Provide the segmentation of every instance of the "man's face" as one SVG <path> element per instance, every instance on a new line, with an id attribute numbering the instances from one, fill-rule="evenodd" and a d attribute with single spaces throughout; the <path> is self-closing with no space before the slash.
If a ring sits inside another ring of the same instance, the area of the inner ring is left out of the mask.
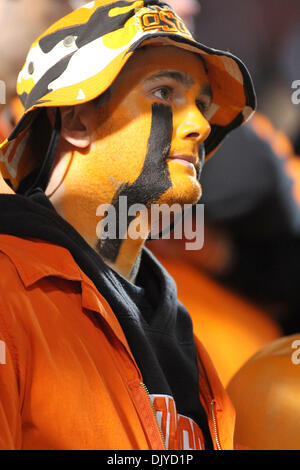
<path id="1" fill-rule="evenodd" d="M 96 222 L 89 219 L 78 221 L 78 207 L 84 208 L 84 213 L 92 215 L 101 203 L 115 203 L 119 196 L 127 196 L 128 205 L 138 203 L 150 206 L 151 203 L 166 203 L 195 204 L 201 196 L 201 189 L 199 181 L 199 147 L 206 139 L 210 132 L 210 125 L 204 116 L 211 103 L 211 92 L 204 66 L 200 58 L 193 54 L 174 47 L 159 47 L 144 48 L 136 52 L 117 79 L 107 95 L 100 98 L 98 109 L 93 107 L 90 122 L 93 145 L 84 153 L 75 153 L 59 192 L 63 191 L 66 197 L 60 197 L 60 211 L 82 234 Z"/>

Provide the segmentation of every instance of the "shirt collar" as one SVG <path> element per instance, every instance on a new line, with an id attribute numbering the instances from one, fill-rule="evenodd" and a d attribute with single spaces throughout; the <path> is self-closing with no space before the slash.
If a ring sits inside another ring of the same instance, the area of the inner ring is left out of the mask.
<path id="1" fill-rule="evenodd" d="M 121 342 L 125 345 L 134 362 L 126 339 L 118 321 L 104 297 L 99 293 L 94 284 L 79 267 L 68 250 L 63 247 L 45 241 L 33 239 L 26 239 L 4 234 L 0 234 L 0 252 L 6 254 L 15 267 L 25 287 L 28 288 L 32 286 L 40 280 L 46 277 L 58 277 L 72 281 L 76 281 L 81 283 L 82 291 L 81 299 L 83 308 L 97 312 L 107 322 Z"/>
<path id="2" fill-rule="evenodd" d="M 0 234 L 0 250 L 8 256 L 14 265 L 25 287 L 29 287 L 44 277 L 56 276 L 75 281 L 82 281 L 82 276 L 80 270 L 69 251 L 63 247 L 44 241 L 32 239 L 25 239 L 9 235 Z"/>

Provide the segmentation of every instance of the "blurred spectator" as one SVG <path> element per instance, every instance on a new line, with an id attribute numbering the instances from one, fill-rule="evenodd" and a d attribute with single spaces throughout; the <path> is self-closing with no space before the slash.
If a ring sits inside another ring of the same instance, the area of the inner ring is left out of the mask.
<path id="1" fill-rule="evenodd" d="M 283 134 L 275 130 L 270 121 L 258 113 L 247 125 L 231 134 L 212 158 L 206 162 L 201 179 L 203 194 L 201 201 L 205 207 L 205 244 L 201 251 L 185 251 L 184 242 L 177 240 L 162 240 L 157 243 L 150 242 L 150 246 L 177 282 L 179 298 L 189 309 L 194 325 L 195 332 L 209 351 L 224 385 L 247 359 L 265 344 L 279 337 L 283 332 L 289 334 L 300 330 L 298 275 L 298 259 L 300 252 L 300 161 L 295 158 L 291 144 Z"/>
<path id="2" fill-rule="evenodd" d="M 231 135 L 212 159 L 206 163 L 202 176 L 203 195 L 201 202 L 205 205 L 206 223 L 225 240 L 230 248 L 230 255 L 227 259 L 227 264 L 217 269 L 211 269 L 210 273 L 224 285 L 270 312 L 278 321 L 286 334 L 291 334 L 300 330 L 298 275 L 298 258 L 300 254 L 300 162 L 293 154 L 293 148 L 283 134 L 277 132 L 266 118 L 258 114 L 245 127 Z"/>
<path id="3" fill-rule="evenodd" d="M 178 240 L 164 241 L 152 245 L 156 253 L 176 280 L 180 300 L 189 307 L 195 330 L 211 355 L 224 384 L 250 356 L 265 344 L 284 332 L 291 333 L 300 329 L 300 318 L 298 314 L 300 299 L 297 279 L 300 225 L 300 161 L 295 159 L 292 146 L 283 134 L 276 131 L 265 117 L 257 115 L 243 128 L 232 133 L 213 157 L 205 164 L 201 179 L 203 194 L 201 201 L 205 206 L 205 247 L 197 252 L 184 250 L 184 243 Z M 298 172 L 290 171 L 293 164 L 298 164 Z"/>
<path id="4" fill-rule="evenodd" d="M 282 333 L 276 322 L 265 312 L 257 306 L 215 280 L 209 272 L 218 272 L 226 267 L 231 254 L 230 248 L 230 242 L 219 230 L 215 231 L 205 222 L 205 249 L 198 251 L 185 251 L 185 240 L 167 240 L 151 241 L 148 246 L 155 254 L 175 280 L 177 285 L 179 300 L 187 307 L 193 322 L 195 335 L 199 338 L 209 353 L 214 365 L 223 384 L 225 386 L 241 366 L 258 350 L 266 344 L 278 338 Z"/>
<path id="5" fill-rule="evenodd" d="M 227 389 L 237 413 L 235 436 L 240 444 L 254 450 L 300 450 L 300 376 L 299 372 L 300 360 L 300 334 L 281 338 L 267 345 L 250 359 L 237 373 L 231 381 Z"/>
<path id="6" fill-rule="evenodd" d="M 237 228 L 239 232 L 247 233 L 248 237 L 254 239 L 266 239 L 275 233 L 280 236 L 288 234 L 300 234 L 300 199 L 296 200 L 297 190 L 300 185 L 300 177 L 296 179 L 288 170 L 288 164 L 294 157 L 293 147 L 283 133 L 276 131 L 269 120 L 257 112 L 252 119 L 243 128 L 233 132 L 213 158 L 207 161 L 203 170 L 201 179 L 203 194 L 201 201 L 205 205 L 207 216 L 211 222 L 229 224 L 236 220 L 246 220 L 241 228 Z M 262 221 L 259 216 L 261 211 L 263 216 Z M 254 215 L 250 219 L 250 214 Z"/>

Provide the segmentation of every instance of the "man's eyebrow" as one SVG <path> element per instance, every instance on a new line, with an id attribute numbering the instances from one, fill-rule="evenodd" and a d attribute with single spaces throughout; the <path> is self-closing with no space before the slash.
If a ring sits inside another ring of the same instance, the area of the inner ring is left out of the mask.
<path id="1" fill-rule="evenodd" d="M 187 88 L 191 88 L 195 83 L 192 77 L 188 74 L 183 72 L 166 70 L 162 70 L 150 76 L 145 79 L 144 84 L 146 84 L 149 82 L 166 78 L 172 79 L 182 84 Z M 207 82 L 202 88 L 198 96 L 204 95 L 208 95 L 212 100 L 213 94 L 211 86 Z"/>
<path id="2" fill-rule="evenodd" d="M 192 77 L 186 73 L 182 72 L 166 70 L 162 70 L 146 78 L 144 82 L 146 84 L 151 81 L 156 80 L 167 78 L 172 79 L 182 84 L 186 87 L 189 88 L 193 86 L 194 85 L 194 81 Z"/>

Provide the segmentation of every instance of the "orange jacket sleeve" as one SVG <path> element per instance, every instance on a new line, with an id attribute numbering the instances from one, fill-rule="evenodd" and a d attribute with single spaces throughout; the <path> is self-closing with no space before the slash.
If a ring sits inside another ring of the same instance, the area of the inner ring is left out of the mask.
<path id="1" fill-rule="evenodd" d="M 0 301 L 0 352 L 1 350 L 0 359 L 0 450 L 16 450 L 21 448 L 21 432 L 22 428 L 21 421 L 21 402 L 19 394 L 17 362 L 17 352 L 10 333 L 8 330 L 4 320 L 4 312 Z"/>

